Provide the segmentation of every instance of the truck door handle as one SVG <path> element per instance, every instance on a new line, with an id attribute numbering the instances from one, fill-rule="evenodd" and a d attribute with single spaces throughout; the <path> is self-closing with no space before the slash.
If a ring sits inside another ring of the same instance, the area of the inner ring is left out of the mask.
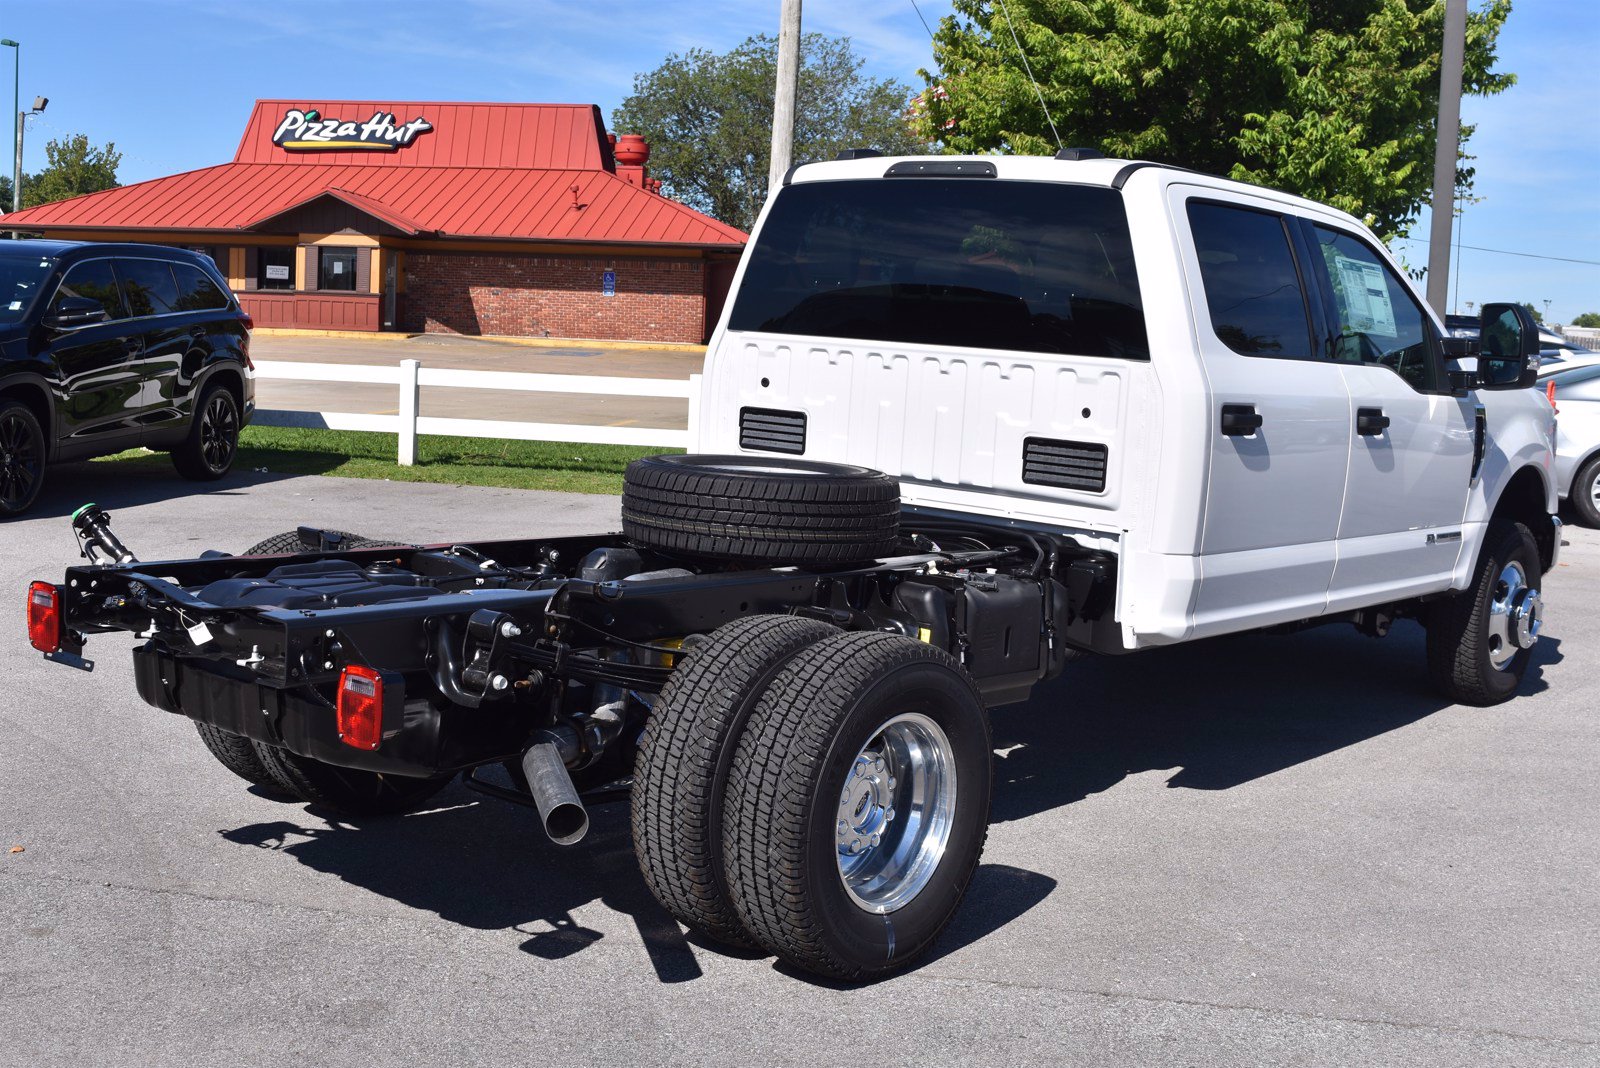
<path id="1" fill-rule="evenodd" d="M 1221 411 L 1221 433 L 1226 436 L 1251 436 L 1263 426 L 1263 418 L 1256 410 L 1253 404 L 1223 404 Z"/>
<path id="2" fill-rule="evenodd" d="M 1391 421 L 1383 412 L 1382 408 L 1358 408 L 1355 427 L 1358 435 L 1369 436 L 1380 436 L 1390 426 Z"/>

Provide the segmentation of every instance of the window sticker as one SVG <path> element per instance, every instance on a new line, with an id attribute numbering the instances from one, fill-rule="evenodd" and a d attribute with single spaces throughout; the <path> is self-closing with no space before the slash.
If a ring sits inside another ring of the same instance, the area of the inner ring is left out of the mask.
<path id="1" fill-rule="evenodd" d="M 1348 326 L 1355 331 L 1391 339 L 1397 338 L 1398 334 L 1393 306 L 1388 291 L 1383 269 L 1377 264 L 1346 257 L 1335 252 L 1333 256 L 1342 288 Z"/>

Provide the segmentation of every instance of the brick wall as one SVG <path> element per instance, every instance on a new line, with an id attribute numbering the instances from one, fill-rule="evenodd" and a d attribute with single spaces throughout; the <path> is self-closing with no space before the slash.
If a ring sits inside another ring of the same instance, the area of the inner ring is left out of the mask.
<path id="1" fill-rule="evenodd" d="M 704 262 L 697 259 L 633 258 L 427 252 L 407 252 L 403 328 L 410 331 L 699 343 L 704 338 Z M 602 296 L 602 273 L 610 267 L 616 271 L 616 295 Z"/>

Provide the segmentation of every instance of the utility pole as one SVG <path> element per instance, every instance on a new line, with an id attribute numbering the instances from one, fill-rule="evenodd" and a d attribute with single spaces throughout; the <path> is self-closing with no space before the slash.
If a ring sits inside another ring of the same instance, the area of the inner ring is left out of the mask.
<path id="1" fill-rule="evenodd" d="M 1453 221 L 1459 141 L 1462 76 L 1467 9 L 1466 0 L 1446 0 L 1441 61 L 1440 86 L 1427 277 L 1427 300 L 1439 316 L 1445 316 L 1449 293 L 1450 250 Z"/>
<path id="2" fill-rule="evenodd" d="M 801 29 L 801 0 L 782 0 L 781 22 L 779 38 L 768 188 L 769 197 L 778 189 L 792 162 Z"/>

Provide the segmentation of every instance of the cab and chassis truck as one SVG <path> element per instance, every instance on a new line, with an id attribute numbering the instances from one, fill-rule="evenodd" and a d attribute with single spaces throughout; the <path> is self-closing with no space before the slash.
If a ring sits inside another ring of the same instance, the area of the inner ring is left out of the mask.
<path id="1" fill-rule="evenodd" d="M 697 455 L 641 459 L 626 472 L 621 533 L 418 546 L 302 527 L 239 554 L 139 563 L 93 507 L 73 519 L 88 564 L 28 590 L 29 637 L 49 658 L 83 668 L 86 637 L 115 630 L 135 633 L 134 682 L 146 703 L 190 718 L 221 763 L 278 796 L 368 816 L 416 808 L 459 774 L 478 790 L 535 806 L 556 843 L 581 839 L 590 802 L 629 790 L 637 858 L 650 889 L 679 921 L 723 943 L 764 949 L 811 973 L 854 980 L 894 973 L 924 954 L 957 910 L 985 842 L 992 774 L 986 707 L 1019 701 L 1082 655 L 1123 653 L 1240 632 L 1348 622 L 1377 637 L 1405 617 L 1426 627 L 1427 671 L 1450 700 L 1488 706 L 1513 697 L 1541 630 L 1541 582 L 1560 545 L 1551 470 L 1553 409 L 1530 385 L 1537 362 L 1537 329 L 1520 305 L 1485 306 L 1480 341 L 1450 338 L 1380 243 L 1355 218 L 1303 199 L 1179 169 L 1067 150 L 1054 159 L 852 156 L 793 169 L 760 218 L 706 359 Z"/>

